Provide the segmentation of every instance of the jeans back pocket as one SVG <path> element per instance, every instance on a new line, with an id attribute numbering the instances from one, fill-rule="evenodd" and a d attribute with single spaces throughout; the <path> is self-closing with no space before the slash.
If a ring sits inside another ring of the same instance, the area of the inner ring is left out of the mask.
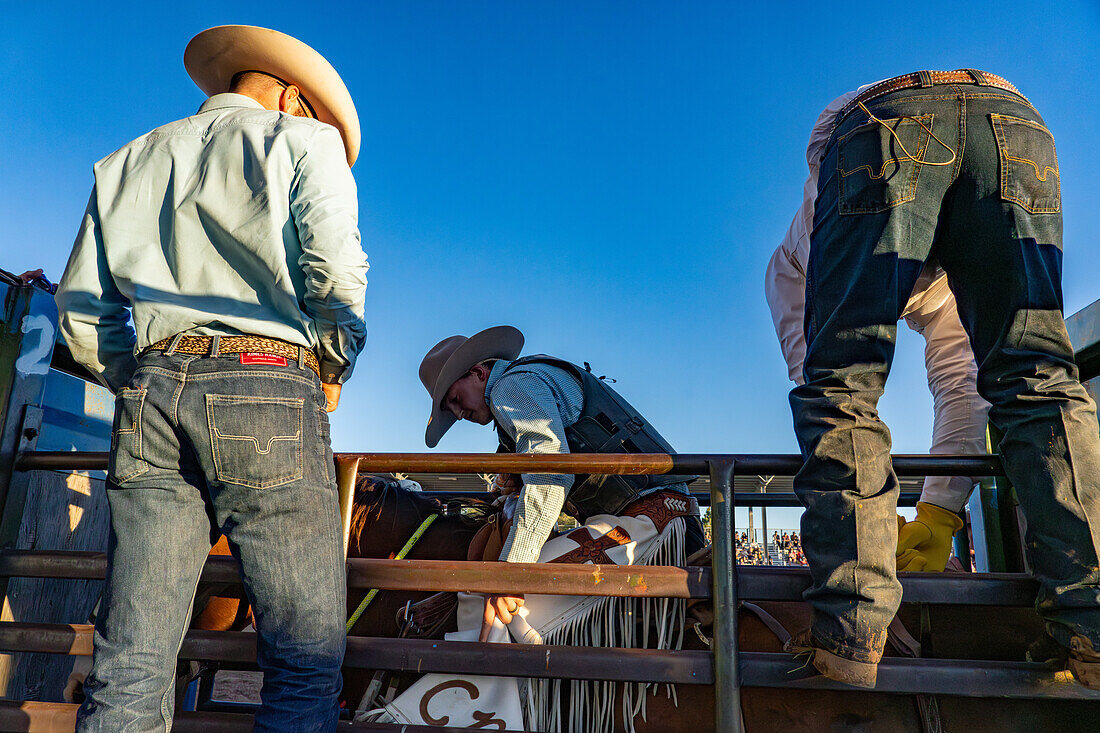
<path id="1" fill-rule="evenodd" d="M 917 182 L 927 149 L 934 115 L 927 115 L 868 121 L 838 138 L 839 211 L 843 215 L 877 213 L 916 199 Z"/>
<path id="2" fill-rule="evenodd" d="M 1042 124 L 1024 119 L 998 114 L 990 114 L 1000 157 L 1000 191 L 1002 200 L 1016 203 L 1030 213 L 1056 213 L 1060 211 L 1060 177 L 1053 136 Z"/>
<path id="3" fill-rule="evenodd" d="M 120 389 L 116 395 L 115 415 L 108 469 L 108 477 L 113 483 L 121 485 L 146 473 L 149 469 L 148 463 L 144 460 L 142 434 L 142 415 L 147 391 L 143 388 L 132 388 L 126 387 Z"/>
<path id="4" fill-rule="evenodd" d="M 302 440 L 304 400 L 300 399 L 242 395 L 206 394 L 207 418 L 216 477 L 223 482 L 259 489 L 274 487 L 301 479 L 303 475 Z"/>

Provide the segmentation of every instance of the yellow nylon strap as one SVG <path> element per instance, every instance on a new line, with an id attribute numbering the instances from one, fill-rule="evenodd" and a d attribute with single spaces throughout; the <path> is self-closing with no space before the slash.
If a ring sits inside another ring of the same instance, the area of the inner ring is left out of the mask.
<path id="1" fill-rule="evenodd" d="M 404 559 L 422 537 L 426 531 L 438 517 L 438 514 L 430 514 L 422 523 L 396 555 L 394 559 Z M 380 590 L 372 588 L 346 623 L 346 633 L 350 633 L 352 628 Z"/>

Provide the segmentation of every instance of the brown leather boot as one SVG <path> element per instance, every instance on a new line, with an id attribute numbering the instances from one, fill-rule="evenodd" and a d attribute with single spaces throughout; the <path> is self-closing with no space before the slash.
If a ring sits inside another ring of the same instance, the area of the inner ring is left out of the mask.
<path id="1" fill-rule="evenodd" d="M 1100 690 L 1100 654 L 1089 639 L 1080 635 L 1074 635 L 1070 640 L 1069 656 L 1067 666 L 1069 670 L 1080 684 L 1092 690 Z"/>
<path id="2" fill-rule="evenodd" d="M 1070 648 L 1063 647 L 1048 634 L 1044 634 L 1041 638 L 1031 644 L 1026 655 L 1028 661 L 1052 665 L 1059 670 L 1067 670 L 1076 682 L 1089 689 L 1100 690 L 1100 654 L 1086 637 L 1079 635 L 1072 636 L 1070 640 Z"/>
<path id="3" fill-rule="evenodd" d="M 811 660 L 814 666 L 821 674 L 829 679 L 857 687 L 866 688 L 875 688 L 877 677 L 877 663 L 860 662 L 845 658 L 822 648 L 820 644 L 812 635 L 810 631 L 806 630 L 798 634 L 785 644 L 784 650 L 795 655 L 813 653 Z"/>

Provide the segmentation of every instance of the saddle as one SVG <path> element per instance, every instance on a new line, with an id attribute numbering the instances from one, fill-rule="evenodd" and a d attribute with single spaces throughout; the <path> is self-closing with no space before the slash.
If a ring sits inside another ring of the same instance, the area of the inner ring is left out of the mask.
<path id="1" fill-rule="evenodd" d="M 490 516 L 486 522 L 476 533 L 470 543 L 467 554 L 467 561 L 497 561 L 501 551 L 510 531 L 512 523 L 510 519 L 505 519 L 501 513 L 497 513 Z"/>

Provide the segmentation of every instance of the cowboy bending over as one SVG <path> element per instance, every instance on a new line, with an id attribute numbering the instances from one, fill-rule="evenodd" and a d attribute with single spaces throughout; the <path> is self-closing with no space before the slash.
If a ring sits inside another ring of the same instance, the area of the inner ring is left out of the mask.
<path id="1" fill-rule="evenodd" d="M 512 326 L 497 326 L 469 337 L 453 336 L 438 343 L 423 360 L 418 373 L 433 402 L 425 440 L 433 448 L 457 420 L 494 425 L 503 451 L 530 454 L 593 453 L 674 453 L 653 426 L 607 384 L 582 367 L 544 354 L 519 358 L 524 336 Z M 688 554 L 705 543 L 697 505 L 686 488 L 693 476 L 578 476 L 554 474 L 523 474 L 521 488 L 509 498 L 514 501 L 513 521 L 499 553 L 500 561 L 683 565 Z M 635 619 L 651 617 L 640 610 L 648 603 L 658 627 L 655 644 L 660 648 L 676 647 L 683 614 L 681 603 L 667 599 L 623 599 L 512 594 L 466 597 L 459 607 L 459 631 L 472 639 L 534 643 L 635 646 Z M 610 731 L 615 719 L 610 700 L 614 684 L 574 682 L 566 729 L 579 732 Z M 546 730 L 553 726 L 556 682 L 532 681 L 527 687 L 528 721 L 506 720 L 508 728 Z M 431 675 L 406 695 L 414 702 L 403 709 L 432 709 L 432 703 L 416 696 L 438 688 L 440 675 Z M 476 682 L 482 692 L 476 703 L 493 698 L 487 689 L 517 688 L 509 678 L 484 678 Z M 550 540 L 562 509 L 580 522 L 579 528 Z M 461 714 L 448 709 L 451 725 L 462 724 Z M 643 698 L 634 697 L 627 707 L 636 710 Z M 420 722 L 406 714 L 404 722 Z"/>
<path id="2" fill-rule="evenodd" d="M 827 677 L 858 686 L 874 687 L 890 621 L 900 605 L 902 589 L 895 572 L 897 478 L 891 466 L 889 432 L 876 411 L 893 359 L 896 326 L 928 261 L 935 259 L 947 274 L 978 367 L 977 390 L 990 403 L 989 422 L 1002 431 L 1002 464 L 1018 495 L 1027 523 L 1026 552 L 1040 588 L 1036 604 L 1050 637 L 1033 647 L 1032 659 L 1063 662 L 1082 685 L 1100 688 L 1100 446 L 1095 405 L 1080 383 L 1061 308 L 1062 227 L 1059 165 L 1052 136 L 1036 109 L 1007 80 L 978 70 L 920 71 L 871 85 L 832 116 L 816 186 L 806 279 L 804 382 L 789 395 L 796 432 L 805 461 L 793 484 L 803 506 L 802 539 L 813 582 L 804 595 L 814 609 L 811 629 L 791 644 L 791 651 L 810 654 L 814 666 Z"/>
<path id="3" fill-rule="evenodd" d="M 977 367 L 945 273 L 934 262 L 925 265 L 901 314 L 907 325 L 924 338 L 928 385 L 935 401 L 931 454 L 985 454 L 988 404 L 976 391 Z M 790 379 L 798 385 L 804 384 L 806 279 L 817 186 L 822 158 L 838 112 L 869 85 L 834 99 L 819 116 L 812 130 L 806 153 L 809 170 L 803 202 L 788 231 L 769 262 L 765 279 L 765 292 Z M 953 535 L 962 527 L 961 512 L 976 482 L 971 476 L 930 476 L 925 479 L 916 519 L 907 523 L 900 517 L 896 559 L 897 571 L 943 571 L 951 552 Z"/>

